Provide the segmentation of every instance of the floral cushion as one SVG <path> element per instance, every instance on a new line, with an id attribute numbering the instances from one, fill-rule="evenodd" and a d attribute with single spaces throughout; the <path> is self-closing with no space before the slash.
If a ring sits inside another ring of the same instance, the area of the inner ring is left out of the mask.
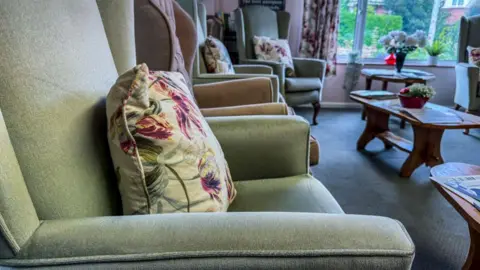
<path id="1" fill-rule="evenodd" d="M 147 65 L 142 64 L 120 76 L 116 83 L 111 89 L 107 99 L 108 135 L 111 154 L 114 164 L 122 200 L 124 214 L 139 214 L 189 212 L 225 212 L 236 194 L 226 160 L 217 140 L 194 102 L 182 74 L 177 72 L 149 71 Z"/>
<path id="2" fill-rule="evenodd" d="M 231 59 L 227 50 L 223 43 L 219 40 L 213 37 L 209 36 L 206 40 L 203 49 L 203 54 L 207 67 L 208 73 L 229 74 L 235 74 Z"/>
<path id="3" fill-rule="evenodd" d="M 480 48 L 468 46 L 467 48 L 468 54 L 469 63 L 476 66 L 480 68 Z M 479 74 L 479 82 L 480 80 L 480 72 Z"/>
<path id="4" fill-rule="evenodd" d="M 280 62 L 285 64 L 286 68 L 286 75 L 290 77 L 295 76 L 295 72 L 290 48 L 287 40 L 281 39 L 271 39 L 268 37 L 262 37 L 254 36 L 253 40 L 254 46 L 254 51 L 257 59 L 262 60 L 267 60 Z"/>

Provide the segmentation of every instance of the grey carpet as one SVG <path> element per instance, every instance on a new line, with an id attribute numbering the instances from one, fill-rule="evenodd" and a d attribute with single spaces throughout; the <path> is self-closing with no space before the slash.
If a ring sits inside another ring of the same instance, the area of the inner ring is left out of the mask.
<path id="1" fill-rule="evenodd" d="M 320 164 L 312 168 L 314 174 L 332 193 L 346 213 L 387 216 L 401 221 L 406 227 L 416 246 L 416 255 L 412 269 L 460 269 L 466 258 L 469 246 L 468 228 L 464 220 L 431 184 L 429 178 L 429 169 L 424 166 L 416 170 L 410 179 L 400 178 L 397 173 L 408 154 L 395 149 L 385 150 L 382 143 L 376 139 L 369 144 L 365 152 L 356 152 L 356 142 L 366 123 L 361 120 L 359 110 L 324 110 L 320 113 L 317 126 L 312 126 L 312 134 L 320 143 Z M 463 135 L 462 130 L 445 131 L 442 146 L 442 153 L 446 162 L 450 161 L 480 164 L 479 156 L 480 150 L 480 130 L 472 130 L 470 136 Z M 399 119 L 390 119 L 390 129 L 395 133 L 411 140 L 413 131 L 408 124 L 405 130 L 399 129 Z M 296 108 L 296 113 L 311 121 L 312 108 Z"/>

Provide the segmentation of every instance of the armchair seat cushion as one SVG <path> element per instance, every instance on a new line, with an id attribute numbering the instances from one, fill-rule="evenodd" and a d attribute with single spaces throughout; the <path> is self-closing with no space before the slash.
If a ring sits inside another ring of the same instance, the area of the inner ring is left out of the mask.
<path id="1" fill-rule="evenodd" d="M 237 195 L 234 201 L 230 206 L 228 210 L 230 212 L 244 211 L 267 212 L 301 212 L 324 213 L 344 213 L 339 205 L 328 190 L 324 187 L 322 183 L 308 174 L 290 177 L 239 181 L 235 181 L 235 187 L 237 191 Z"/>
<path id="2" fill-rule="evenodd" d="M 285 81 L 286 92 L 301 92 L 305 91 L 318 90 L 322 88 L 322 83 L 320 79 L 318 78 L 300 78 L 297 77 L 293 78 L 286 78 Z"/>

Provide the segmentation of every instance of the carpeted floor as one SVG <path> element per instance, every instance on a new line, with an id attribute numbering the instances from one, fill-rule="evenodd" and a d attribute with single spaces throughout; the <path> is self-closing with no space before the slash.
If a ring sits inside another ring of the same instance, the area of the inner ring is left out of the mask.
<path id="1" fill-rule="evenodd" d="M 322 109 L 317 126 L 312 126 L 312 134 L 320 143 L 320 164 L 312 168 L 314 174 L 330 191 L 347 213 L 385 216 L 400 220 L 406 227 L 416 246 L 416 255 L 412 269 L 460 269 L 464 262 L 469 248 L 469 240 L 468 227 L 462 218 L 438 192 L 429 181 L 429 168 L 423 166 L 416 170 L 410 179 L 400 178 L 397 173 L 408 154 L 395 149 L 384 150 L 383 145 L 379 140 L 372 141 L 365 152 L 357 152 L 356 142 L 366 123 L 360 120 L 360 110 L 332 110 Z M 442 153 L 446 162 L 451 161 L 480 164 L 480 130 L 472 130 L 470 136 L 463 135 L 462 130 L 445 131 L 442 146 Z M 399 129 L 399 119 L 390 119 L 391 131 L 412 140 L 412 130 L 408 124 L 405 130 Z M 312 108 L 297 108 L 295 112 L 311 121 Z"/>

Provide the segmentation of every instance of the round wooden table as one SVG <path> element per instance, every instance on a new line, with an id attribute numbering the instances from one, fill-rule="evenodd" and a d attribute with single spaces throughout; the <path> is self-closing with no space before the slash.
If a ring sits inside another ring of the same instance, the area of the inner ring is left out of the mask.
<path id="1" fill-rule="evenodd" d="M 432 182 L 438 190 L 466 221 L 468 223 L 470 236 L 470 247 L 467 259 L 462 269 L 480 269 L 480 212 L 473 206 L 471 204 L 454 193 L 444 188 L 433 180 Z M 444 163 L 446 164 L 438 165 L 431 169 L 431 175 L 435 177 L 448 176 L 480 175 L 480 166 L 478 166 L 462 163 Z"/>
<path id="2" fill-rule="evenodd" d="M 420 70 L 410 69 L 403 69 L 401 74 L 397 74 L 393 69 L 362 69 L 361 74 L 365 77 L 366 81 L 366 90 L 371 90 L 372 85 L 372 81 L 377 80 L 382 82 L 382 90 L 386 91 L 388 87 L 388 82 L 395 83 L 400 83 L 405 84 L 405 88 L 409 86 L 416 83 L 427 84 L 427 82 L 435 79 L 436 78 L 434 74 L 426 72 Z M 362 120 L 365 120 L 366 114 L 365 110 L 363 110 L 362 115 Z M 405 128 L 405 121 L 401 121 L 401 128 Z"/>

